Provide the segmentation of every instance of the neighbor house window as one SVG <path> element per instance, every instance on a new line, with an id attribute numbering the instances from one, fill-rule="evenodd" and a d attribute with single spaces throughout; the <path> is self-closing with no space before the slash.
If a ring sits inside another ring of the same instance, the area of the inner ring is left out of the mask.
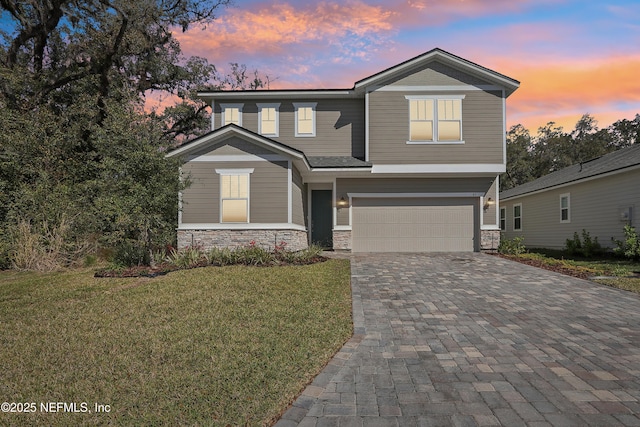
<path id="1" fill-rule="evenodd" d="M 517 204 L 513 206 L 513 227 L 515 231 L 518 231 L 522 229 L 522 206 L 521 204 Z"/>
<path id="2" fill-rule="evenodd" d="M 563 194 L 561 195 L 560 196 L 560 222 L 563 223 L 569 223 L 570 221 L 570 194 Z"/>
<path id="3" fill-rule="evenodd" d="M 249 223 L 249 177 L 254 169 L 221 170 L 217 168 L 216 172 L 220 175 L 220 223 Z"/>
<path id="4" fill-rule="evenodd" d="M 409 95 L 405 97 L 409 102 L 409 143 L 463 143 L 462 136 L 462 99 L 464 99 L 464 95 L 458 96 L 449 96 L 445 98 L 441 98 L 430 96 Z"/>
<path id="5" fill-rule="evenodd" d="M 259 126 L 258 133 L 265 136 L 278 137 L 279 135 L 279 103 L 275 104 L 257 104 L 258 110 L 258 120 Z"/>
<path id="6" fill-rule="evenodd" d="M 232 123 L 239 126 L 242 126 L 242 114 L 243 104 L 220 104 L 221 108 L 221 127 Z"/>
<path id="7" fill-rule="evenodd" d="M 505 207 L 501 207 L 500 210 L 500 230 L 502 231 L 506 231 L 506 209 Z"/>
<path id="8" fill-rule="evenodd" d="M 316 107 L 317 103 L 294 103 L 295 113 L 295 137 L 312 137 L 316 136 Z"/>

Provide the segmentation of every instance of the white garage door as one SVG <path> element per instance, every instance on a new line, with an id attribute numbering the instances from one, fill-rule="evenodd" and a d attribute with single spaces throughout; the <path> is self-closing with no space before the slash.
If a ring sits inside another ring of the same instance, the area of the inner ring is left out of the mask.
<path id="1" fill-rule="evenodd" d="M 352 235 L 352 252 L 427 252 L 474 251 L 474 205 L 477 199 L 463 198 L 359 198 L 353 198 Z"/>

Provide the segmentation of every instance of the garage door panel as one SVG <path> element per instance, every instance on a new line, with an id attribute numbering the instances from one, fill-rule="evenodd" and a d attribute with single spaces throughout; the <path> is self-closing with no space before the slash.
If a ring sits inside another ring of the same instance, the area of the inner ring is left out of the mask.
<path id="1" fill-rule="evenodd" d="M 474 251 L 474 199 L 394 198 L 358 198 L 353 200 L 353 252 L 420 252 L 443 251 Z"/>

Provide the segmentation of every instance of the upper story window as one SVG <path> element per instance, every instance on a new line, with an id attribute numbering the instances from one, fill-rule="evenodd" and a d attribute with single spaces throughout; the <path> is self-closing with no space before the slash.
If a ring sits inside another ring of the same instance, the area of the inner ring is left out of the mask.
<path id="1" fill-rule="evenodd" d="M 269 104 L 257 104 L 258 110 L 258 127 L 259 125 L 258 133 L 265 136 L 275 137 L 279 137 L 279 111 L 280 103 L 271 103 Z"/>
<path id="2" fill-rule="evenodd" d="M 501 207 L 500 210 L 500 223 L 499 223 L 501 232 L 502 231 L 506 231 L 506 209 L 505 207 Z"/>
<path id="3" fill-rule="evenodd" d="M 317 103 L 293 103 L 295 111 L 295 137 L 316 137 L 316 107 Z"/>
<path id="4" fill-rule="evenodd" d="M 221 110 L 221 127 L 232 123 L 242 127 L 242 114 L 243 104 L 220 104 Z"/>
<path id="5" fill-rule="evenodd" d="M 249 176 L 253 169 L 215 169 L 220 176 L 220 223 L 249 223 Z"/>
<path id="6" fill-rule="evenodd" d="M 408 95 L 404 97 L 409 101 L 409 140 L 406 142 L 410 144 L 433 143 L 464 143 L 462 136 L 462 101 L 465 95 L 449 95 L 445 97 L 414 95 Z"/>
<path id="7" fill-rule="evenodd" d="M 560 195 L 560 222 L 563 223 L 569 223 L 570 221 L 570 194 L 568 193 Z"/>
<path id="8" fill-rule="evenodd" d="M 513 206 L 513 227 L 514 231 L 520 231 L 522 228 L 522 204 L 517 204 Z"/>

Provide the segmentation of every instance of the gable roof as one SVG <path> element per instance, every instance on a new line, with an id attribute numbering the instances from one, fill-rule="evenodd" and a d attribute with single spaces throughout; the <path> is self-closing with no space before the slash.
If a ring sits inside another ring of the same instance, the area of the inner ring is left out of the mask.
<path id="1" fill-rule="evenodd" d="M 258 134 L 233 124 L 230 124 L 223 127 L 205 134 L 187 142 L 172 150 L 167 153 L 165 157 L 170 157 L 187 155 L 207 145 L 214 145 L 227 139 L 232 136 L 237 136 L 263 146 L 276 152 L 298 159 L 303 160 L 308 164 L 305 156 L 303 152 L 294 148 Z"/>
<path id="2" fill-rule="evenodd" d="M 592 160 L 573 165 L 549 174 L 532 181 L 502 192 L 500 194 L 500 199 L 504 200 L 534 192 L 542 191 L 566 184 L 629 168 L 640 166 L 640 144 L 634 144 L 632 146 L 612 152 Z"/>
<path id="3" fill-rule="evenodd" d="M 362 97 L 368 87 L 378 85 L 384 81 L 395 76 L 420 67 L 432 62 L 437 61 L 454 68 L 505 88 L 507 97 L 519 87 L 520 82 L 507 76 L 462 58 L 438 48 L 432 50 L 355 82 L 352 89 L 317 89 L 249 90 L 234 91 L 224 90 L 206 90 L 198 91 L 198 97 L 206 99 L 223 97 L 232 98 L 241 97 L 246 99 L 283 98 L 304 98 L 311 95 L 316 98 L 347 98 Z"/>
<path id="4" fill-rule="evenodd" d="M 290 158 L 298 165 L 299 169 L 310 170 L 315 169 L 317 170 L 342 169 L 371 171 L 372 164 L 350 156 L 322 156 L 308 157 L 301 151 L 292 147 L 233 124 L 230 124 L 223 127 L 191 140 L 172 150 L 167 153 L 165 157 L 186 156 L 208 146 L 213 146 L 234 136 L 239 137 L 253 144 L 264 147 L 277 153 L 282 154 Z"/>
<path id="5" fill-rule="evenodd" d="M 506 88 L 506 96 L 508 96 L 516 90 L 519 86 L 520 82 L 505 75 L 499 73 L 438 48 L 435 48 L 427 52 L 363 79 L 356 82 L 354 86 L 355 90 L 369 86 L 376 85 L 392 77 L 405 72 L 414 68 L 418 68 L 432 61 L 437 61 L 452 67 L 502 86 Z"/>

